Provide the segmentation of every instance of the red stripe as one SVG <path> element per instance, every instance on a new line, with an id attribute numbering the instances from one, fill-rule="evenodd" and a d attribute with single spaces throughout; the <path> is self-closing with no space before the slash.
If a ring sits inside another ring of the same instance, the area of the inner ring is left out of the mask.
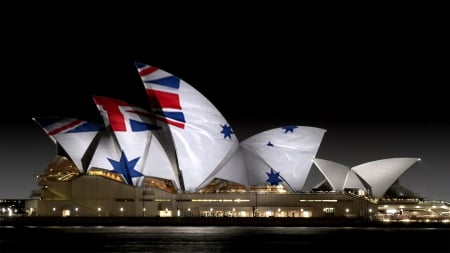
<path id="1" fill-rule="evenodd" d="M 143 77 L 152 73 L 156 71 L 157 69 L 158 71 L 158 68 L 151 66 L 150 67 L 144 68 L 139 70 L 139 73 L 141 77 Z"/>
<path id="2" fill-rule="evenodd" d="M 51 136 L 59 134 L 61 132 L 73 127 L 83 122 L 82 120 L 75 120 L 71 122 L 70 123 L 60 127 L 48 133 L 48 135 L 53 135 Z"/>
<path id="3" fill-rule="evenodd" d="M 157 120 L 174 126 L 184 129 L 185 124 L 180 122 L 171 120 L 164 117 L 156 117 Z"/>
<path id="4" fill-rule="evenodd" d="M 178 94 L 148 89 L 146 89 L 147 94 L 149 98 L 150 104 L 151 102 L 152 107 L 159 108 L 161 108 L 182 109 L 180 103 Z"/>
<path id="5" fill-rule="evenodd" d="M 94 100 L 97 105 L 101 105 L 108 115 L 109 123 L 113 131 L 126 131 L 125 117 L 124 116 L 121 111 L 120 112 L 119 106 L 130 106 L 129 104 L 123 101 L 118 100 L 105 97 L 98 96 L 94 96 Z"/>

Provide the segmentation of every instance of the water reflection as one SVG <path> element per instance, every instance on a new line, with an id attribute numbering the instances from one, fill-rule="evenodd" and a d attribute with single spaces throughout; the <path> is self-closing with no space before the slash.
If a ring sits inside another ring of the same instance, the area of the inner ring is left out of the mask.
<path id="1" fill-rule="evenodd" d="M 450 229 L 438 229 L 367 228 L 306 227 L 175 227 L 171 226 L 151 227 L 53 227 L 25 227 L 21 228 L 7 227 L 1 227 L 0 252 L 145 252 L 338 252 L 342 251 L 350 252 L 450 252 Z"/>

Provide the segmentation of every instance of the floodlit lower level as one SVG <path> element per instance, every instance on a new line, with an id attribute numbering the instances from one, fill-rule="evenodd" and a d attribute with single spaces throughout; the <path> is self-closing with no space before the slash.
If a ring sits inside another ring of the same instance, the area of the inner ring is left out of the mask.
<path id="1" fill-rule="evenodd" d="M 25 211 L 30 216 L 42 216 L 65 217 L 71 216 L 90 217 L 200 217 L 296 217 L 300 218 L 319 217 L 362 217 L 390 222 L 410 222 L 414 221 L 425 222 L 449 222 L 450 203 L 441 201 L 425 201 L 417 199 L 385 199 L 377 200 L 371 199 L 366 196 L 344 191 L 338 192 L 329 191 L 297 193 L 289 193 L 281 188 L 267 186 L 256 189 L 248 190 L 232 185 L 218 183 L 197 193 L 178 193 L 156 180 L 149 181 L 146 187 L 135 187 L 97 175 L 84 175 L 69 181 L 44 181 L 41 185 L 41 189 L 33 193 L 40 198 L 25 201 Z"/>
<path id="2" fill-rule="evenodd" d="M 367 198 L 348 193 L 337 192 L 313 193 L 288 193 L 284 191 L 249 191 L 194 193 L 176 193 L 150 187 L 135 187 L 108 179 L 101 176 L 83 176 L 70 181 L 47 181 L 40 191 L 40 199 L 27 200 L 26 208 L 31 216 L 104 216 L 113 217 L 124 216 L 135 217 L 139 216 L 158 217 L 295 217 L 367 217 L 375 215 L 377 205 Z"/>

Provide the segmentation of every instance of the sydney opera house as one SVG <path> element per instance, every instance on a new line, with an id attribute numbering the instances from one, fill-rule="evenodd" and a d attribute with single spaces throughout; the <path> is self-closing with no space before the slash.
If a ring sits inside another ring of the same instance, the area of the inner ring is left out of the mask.
<path id="1" fill-rule="evenodd" d="M 314 127 L 293 125 L 263 131 L 239 142 L 230 125 L 214 105 L 198 91 L 180 78 L 153 66 L 136 63 L 137 71 L 141 78 L 149 101 L 149 108 L 141 108 L 117 99 L 98 96 L 92 97 L 103 120 L 103 124 L 71 118 L 33 118 L 36 122 L 55 143 L 57 150 L 54 161 L 37 177 L 39 189 L 32 191 L 32 198 L 25 203 L 30 216 L 88 216 L 209 217 L 373 217 L 377 215 L 406 215 L 420 217 L 439 217 L 448 214 L 448 204 L 427 204 L 398 183 L 398 178 L 420 159 L 412 157 L 391 158 L 373 161 L 352 167 L 315 157 L 327 130 Z M 313 167 L 322 173 L 324 180 L 308 191 L 304 188 Z"/>

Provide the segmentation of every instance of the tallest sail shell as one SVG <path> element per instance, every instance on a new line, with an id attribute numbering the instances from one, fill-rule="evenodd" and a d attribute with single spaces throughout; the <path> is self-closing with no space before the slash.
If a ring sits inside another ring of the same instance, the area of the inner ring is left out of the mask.
<path id="1" fill-rule="evenodd" d="M 167 140 L 173 139 L 173 145 L 175 156 L 170 159 L 176 159 L 185 191 L 190 192 L 198 190 L 199 186 L 213 179 L 212 176 L 219 175 L 223 179 L 246 185 L 247 181 L 244 164 L 242 157 L 236 158 L 234 154 L 238 154 L 239 142 L 232 129 L 223 116 L 213 104 L 198 91 L 186 82 L 176 76 L 155 67 L 139 63 L 135 63 L 146 90 L 152 110 L 157 120 L 165 126 Z M 166 148 L 170 149 L 170 143 L 162 143 Z M 232 161 L 233 167 L 227 166 L 228 161 Z"/>

